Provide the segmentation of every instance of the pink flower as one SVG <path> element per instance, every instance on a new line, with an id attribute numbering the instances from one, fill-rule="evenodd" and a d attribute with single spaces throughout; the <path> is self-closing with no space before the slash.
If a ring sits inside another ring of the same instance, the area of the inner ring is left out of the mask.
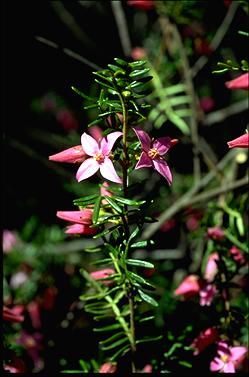
<path id="1" fill-rule="evenodd" d="M 76 173 L 76 177 L 79 182 L 92 176 L 99 170 L 102 176 L 107 179 L 114 182 L 118 183 L 122 183 L 115 170 L 112 162 L 109 157 L 113 146 L 118 137 L 122 136 L 122 132 L 117 131 L 109 134 L 100 141 L 99 143 L 93 138 L 89 135 L 85 133 L 81 136 L 81 140 L 83 149 L 90 158 L 87 158 L 81 165 Z"/>
<path id="2" fill-rule="evenodd" d="M 229 347 L 227 343 L 223 341 L 219 341 L 218 344 L 217 353 L 218 355 L 211 361 L 210 365 L 210 369 L 212 372 L 235 373 L 236 371 L 237 366 L 242 362 L 246 354 L 247 350 L 247 348 L 243 346 L 233 347 Z"/>
<path id="3" fill-rule="evenodd" d="M 14 307 L 11 309 L 4 305 L 3 308 L 3 320 L 6 321 L 13 322 L 11 323 L 18 322 L 22 322 L 24 321 L 24 317 L 25 316 L 21 315 L 24 309 L 24 306 L 22 305 L 18 305 Z"/>
<path id="4" fill-rule="evenodd" d="M 14 289 L 16 289 L 20 287 L 22 285 L 28 281 L 28 276 L 26 272 L 22 271 L 18 271 L 11 276 L 10 281 L 10 287 Z"/>
<path id="5" fill-rule="evenodd" d="M 239 137 L 232 140 L 228 142 L 227 143 L 230 149 L 231 148 L 248 148 L 249 146 L 249 133 L 245 133 L 244 135 L 239 136 Z"/>
<path id="6" fill-rule="evenodd" d="M 172 145 L 172 140 L 168 137 L 161 137 L 156 140 L 152 140 L 146 132 L 138 128 L 133 128 L 137 136 L 140 141 L 142 148 L 142 153 L 138 162 L 134 168 L 137 169 L 148 167 L 152 167 L 160 173 L 168 182 L 170 185 L 172 182 L 172 175 L 167 163 L 162 156 L 166 154 L 169 149 Z"/>
<path id="7" fill-rule="evenodd" d="M 40 309 L 40 305 L 35 301 L 31 301 L 27 306 L 27 310 L 30 316 L 32 324 L 33 327 L 36 328 L 36 329 L 41 327 Z"/>
<path id="8" fill-rule="evenodd" d="M 244 264 L 246 261 L 244 256 L 240 250 L 235 246 L 232 246 L 229 251 L 230 251 L 231 254 L 233 259 L 240 264 Z"/>
<path id="9" fill-rule="evenodd" d="M 191 345 L 191 347 L 195 348 L 194 355 L 198 355 L 211 344 L 217 340 L 218 336 L 218 332 L 216 328 L 215 327 L 211 327 L 201 332 L 193 341 Z"/>
<path id="10" fill-rule="evenodd" d="M 208 284 L 202 288 L 199 293 L 200 297 L 200 302 L 199 302 L 201 306 L 210 306 L 217 291 L 216 286 L 212 284 Z"/>
<path id="11" fill-rule="evenodd" d="M 154 8 L 155 4 L 153 0 L 128 0 L 127 3 L 128 5 L 133 6 L 140 9 L 145 10 L 150 10 Z"/>
<path id="12" fill-rule="evenodd" d="M 103 137 L 102 135 L 102 131 L 100 127 L 96 125 L 91 127 L 90 126 L 89 131 L 90 135 L 96 140 L 97 140 L 97 141 Z"/>
<path id="13" fill-rule="evenodd" d="M 91 225 L 92 223 L 92 217 L 93 213 L 92 209 L 87 209 L 87 208 L 82 210 L 76 211 L 57 211 L 56 216 L 61 219 L 66 220 L 70 222 L 74 222 L 80 224 L 87 225 Z"/>
<path id="14" fill-rule="evenodd" d="M 221 228 L 217 227 L 209 227 L 207 230 L 207 236 L 212 239 L 219 241 L 224 239 L 225 238 L 225 234 L 223 230 Z"/>
<path id="15" fill-rule="evenodd" d="M 185 278 L 175 291 L 174 294 L 177 295 L 183 295 L 184 298 L 189 298 L 194 296 L 198 294 L 201 288 L 202 284 L 199 277 L 196 275 L 190 275 Z"/>
<path id="16" fill-rule="evenodd" d="M 79 224 L 75 223 L 75 224 L 70 225 L 66 227 L 65 233 L 68 234 L 80 234 L 89 235 L 94 234 L 97 232 L 97 228 L 91 228 L 91 227 L 87 225 Z"/>
<path id="17" fill-rule="evenodd" d="M 131 52 L 131 55 L 132 59 L 136 60 L 140 60 L 145 58 L 147 56 L 147 52 L 145 48 L 141 47 L 134 47 Z"/>
<path id="18" fill-rule="evenodd" d="M 205 112 L 208 112 L 213 109 L 213 108 L 215 104 L 213 99 L 209 96 L 204 96 L 202 97 L 201 97 L 199 101 L 201 109 Z"/>
<path id="19" fill-rule="evenodd" d="M 104 269 L 96 271 L 90 273 L 90 276 L 95 280 L 104 279 L 110 275 L 114 274 L 116 272 L 111 268 L 106 268 L 108 269 Z M 109 285 L 113 282 L 110 280 L 104 280 L 101 282 L 105 285 Z"/>
<path id="20" fill-rule="evenodd" d="M 108 363 L 104 363 L 100 368 L 98 373 L 115 373 L 117 369 L 116 365 L 115 363 L 107 362 Z"/>
<path id="21" fill-rule="evenodd" d="M 152 373 L 153 369 L 151 364 L 146 364 L 142 370 L 142 373 Z"/>
<path id="22" fill-rule="evenodd" d="M 6 253 L 10 252 L 18 242 L 18 239 L 14 232 L 6 229 L 3 230 L 2 240 L 2 244 L 3 252 Z"/>
<path id="23" fill-rule="evenodd" d="M 204 274 L 204 278 L 209 282 L 212 282 L 218 270 L 216 261 L 220 260 L 219 259 L 219 256 L 217 252 L 213 252 L 215 253 L 210 254 L 208 258 Z"/>
<path id="24" fill-rule="evenodd" d="M 241 75 L 232 80 L 225 82 L 226 87 L 230 89 L 240 89 L 249 90 L 249 73 L 245 73 Z"/>
<path id="25" fill-rule="evenodd" d="M 40 371 L 43 367 L 43 360 L 40 356 L 40 351 L 43 347 L 42 346 L 42 341 L 43 335 L 40 333 L 36 332 L 32 334 L 27 333 L 26 331 L 22 330 L 21 335 L 16 341 L 17 344 L 21 344 L 22 345 L 26 348 L 27 352 L 33 361 L 34 365 L 34 370 L 32 371 L 36 372 Z"/>
<path id="26" fill-rule="evenodd" d="M 81 145 L 77 145 L 79 146 L 75 146 L 62 151 L 56 154 L 49 156 L 49 160 L 58 162 L 75 163 L 79 163 L 83 162 L 86 158 L 86 154 L 83 149 Z"/>

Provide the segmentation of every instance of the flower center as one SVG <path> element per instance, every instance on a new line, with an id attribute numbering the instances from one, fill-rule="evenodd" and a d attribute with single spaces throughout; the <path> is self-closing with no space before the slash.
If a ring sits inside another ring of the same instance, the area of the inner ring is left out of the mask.
<path id="1" fill-rule="evenodd" d="M 104 157 L 102 153 L 98 152 L 94 157 L 94 158 L 98 163 L 102 163 L 104 161 Z"/>
<path id="2" fill-rule="evenodd" d="M 148 152 L 148 156 L 153 159 L 157 157 L 158 157 L 159 153 L 157 149 L 158 148 L 151 148 Z"/>
<path id="3" fill-rule="evenodd" d="M 227 355 L 221 355 L 221 357 L 220 357 L 223 362 L 226 363 L 229 361 L 229 356 Z"/>

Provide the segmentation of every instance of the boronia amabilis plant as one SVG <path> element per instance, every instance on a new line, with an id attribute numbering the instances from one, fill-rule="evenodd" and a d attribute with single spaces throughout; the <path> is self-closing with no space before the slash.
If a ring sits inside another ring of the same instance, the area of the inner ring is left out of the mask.
<path id="1" fill-rule="evenodd" d="M 49 157 L 50 160 L 75 163 L 80 163 L 76 175 L 77 181 L 83 184 L 85 180 L 97 173 L 101 182 L 96 188 L 96 193 L 73 200 L 77 210 L 58 211 L 56 216 L 69 222 L 66 232 L 70 234 L 81 234 L 91 236 L 96 240 L 96 246 L 85 251 L 99 253 L 100 257 L 93 263 L 98 266 L 97 271 L 89 272 L 82 268 L 81 272 L 90 289 L 79 298 L 85 302 L 84 310 L 93 314 L 97 324 L 93 331 L 103 334 L 103 338 L 100 342 L 101 349 L 106 352 L 106 361 L 115 362 L 126 353 L 131 358 L 131 372 L 136 372 L 136 352 L 140 343 L 156 340 L 158 338 L 138 337 L 135 328 L 154 318 L 149 311 L 142 314 L 138 311 L 139 303 L 143 301 L 153 306 L 157 306 L 157 302 L 149 293 L 155 289 L 139 272 L 143 268 L 154 268 L 153 264 L 147 261 L 132 258 L 132 253 L 137 249 L 144 248 L 153 241 L 138 240 L 145 223 L 155 221 L 146 215 L 146 209 L 150 204 L 141 195 L 141 182 L 135 182 L 137 169 L 151 167 L 165 178 L 165 184 L 171 184 L 172 176 L 164 155 L 175 142 L 166 136 L 154 140 L 140 126 L 146 118 L 146 112 L 150 106 L 142 99 L 151 92 L 150 81 L 153 77 L 147 75 L 150 69 L 146 67 L 146 61 L 127 62 L 115 57 L 115 64 L 108 64 L 108 69 L 93 72 L 96 82 L 99 86 L 99 96 L 95 98 L 89 97 L 73 86 L 72 89 L 90 103 L 83 109 L 96 109 L 97 118 L 88 125 L 90 133 L 84 132 L 81 137 L 81 144 L 73 147 Z M 100 125 L 102 134 L 91 132 L 91 126 Z"/>

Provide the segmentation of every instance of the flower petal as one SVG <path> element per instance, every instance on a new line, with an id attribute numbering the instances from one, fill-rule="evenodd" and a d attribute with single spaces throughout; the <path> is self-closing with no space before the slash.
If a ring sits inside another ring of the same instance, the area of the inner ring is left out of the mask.
<path id="1" fill-rule="evenodd" d="M 81 137 L 81 141 L 83 149 L 87 155 L 92 156 L 99 152 L 99 146 L 96 140 L 86 133 L 83 133 Z"/>
<path id="2" fill-rule="evenodd" d="M 71 222 L 88 225 L 92 224 L 92 219 L 93 213 L 92 209 L 86 209 L 88 208 L 78 211 L 57 211 L 56 216 L 61 219 Z"/>
<path id="3" fill-rule="evenodd" d="M 234 347 L 230 348 L 231 356 L 231 360 L 233 361 L 237 361 L 237 360 L 239 361 L 247 352 L 247 348 L 243 346 L 236 346 L 238 347 Z"/>
<path id="4" fill-rule="evenodd" d="M 169 185 L 172 183 L 172 175 L 169 167 L 165 160 L 161 159 L 153 159 L 152 162 L 154 166 L 155 169 L 168 181 Z"/>
<path id="5" fill-rule="evenodd" d="M 101 152 L 102 152 L 104 156 L 108 156 L 111 151 L 114 144 L 118 137 L 120 137 L 122 134 L 123 133 L 118 131 L 109 134 L 101 140 L 100 146 Z"/>
<path id="6" fill-rule="evenodd" d="M 158 151 L 160 155 L 164 155 L 169 149 L 171 146 L 171 139 L 168 137 L 161 137 L 157 139 L 153 142 L 153 148 L 156 148 Z"/>
<path id="7" fill-rule="evenodd" d="M 235 373 L 235 369 L 234 365 L 232 361 L 228 361 L 230 362 L 225 363 L 223 370 L 224 373 Z"/>
<path id="8" fill-rule="evenodd" d="M 96 228 L 91 228 L 87 225 L 79 224 L 73 224 L 68 226 L 67 225 L 65 232 L 67 234 L 83 234 L 87 235 L 94 234 L 98 231 L 97 230 Z"/>
<path id="9" fill-rule="evenodd" d="M 245 133 L 244 135 L 239 136 L 239 137 L 228 142 L 227 143 L 229 148 L 248 148 L 249 146 L 249 133 Z"/>
<path id="10" fill-rule="evenodd" d="M 152 165 L 152 161 L 150 157 L 144 152 L 142 152 L 142 153 L 139 160 L 136 165 L 135 168 L 136 169 L 138 169 L 146 167 L 151 167 Z"/>
<path id="11" fill-rule="evenodd" d="M 237 77 L 236 78 L 229 81 L 225 82 L 226 87 L 230 89 L 240 89 L 249 90 L 249 73 L 245 73 Z"/>
<path id="12" fill-rule="evenodd" d="M 133 129 L 141 143 L 142 147 L 142 149 L 146 152 L 148 152 L 151 146 L 151 139 L 147 133 L 141 129 L 137 128 L 133 128 Z"/>
<path id="13" fill-rule="evenodd" d="M 95 174 L 98 170 L 100 166 L 98 162 L 93 158 L 88 158 L 81 164 L 76 174 L 76 178 L 78 181 L 79 182 L 90 177 Z"/>
<path id="14" fill-rule="evenodd" d="M 111 160 L 107 157 L 105 157 L 104 163 L 100 164 L 100 172 L 103 177 L 113 182 L 122 184 L 122 181 L 116 172 L 113 164 Z"/>
<path id="15" fill-rule="evenodd" d="M 214 360 L 211 361 L 210 365 L 210 369 L 212 372 L 216 372 L 220 370 L 224 367 L 224 362 L 222 360 L 217 357 L 215 357 Z"/>

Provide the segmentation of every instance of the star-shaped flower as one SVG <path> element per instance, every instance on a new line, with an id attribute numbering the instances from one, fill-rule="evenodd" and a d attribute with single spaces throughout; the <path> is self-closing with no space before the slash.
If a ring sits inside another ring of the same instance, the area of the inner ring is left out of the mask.
<path id="1" fill-rule="evenodd" d="M 152 167 L 160 173 L 168 182 L 170 185 L 172 182 L 172 175 L 168 165 L 163 157 L 167 152 L 171 146 L 177 142 L 176 140 L 172 140 L 168 137 L 161 137 L 153 141 L 148 134 L 144 131 L 138 128 L 133 128 L 137 136 L 140 141 L 142 148 L 142 153 L 138 162 L 135 167 L 135 169 L 138 169 L 146 167 Z"/>
<path id="2" fill-rule="evenodd" d="M 81 141 L 83 149 L 87 156 L 89 156 L 80 166 L 76 174 L 76 177 L 79 182 L 88 178 L 95 174 L 99 169 L 102 176 L 107 179 L 114 182 L 118 183 L 122 183 L 121 179 L 117 174 L 110 158 L 110 154 L 113 146 L 118 137 L 122 136 L 122 132 L 117 131 L 109 134 L 105 137 L 98 143 L 96 140 L 86 133 L 83 133 L 81 137 Z"/>
<path id="3" fill-rule="evenodd" d="M 219 341 L 221 342 L 218 342 L 217 356 L 211 361 L 210 366 L 210 370 L 213 372 L 234 373 L 235 373 L 236 369 L 236 368 L 241 362 L 245 356 L 247 352 L 247 348 L 243 346 L 231 347 L 229 347 L 227 343 L 223 341 Z"/>

